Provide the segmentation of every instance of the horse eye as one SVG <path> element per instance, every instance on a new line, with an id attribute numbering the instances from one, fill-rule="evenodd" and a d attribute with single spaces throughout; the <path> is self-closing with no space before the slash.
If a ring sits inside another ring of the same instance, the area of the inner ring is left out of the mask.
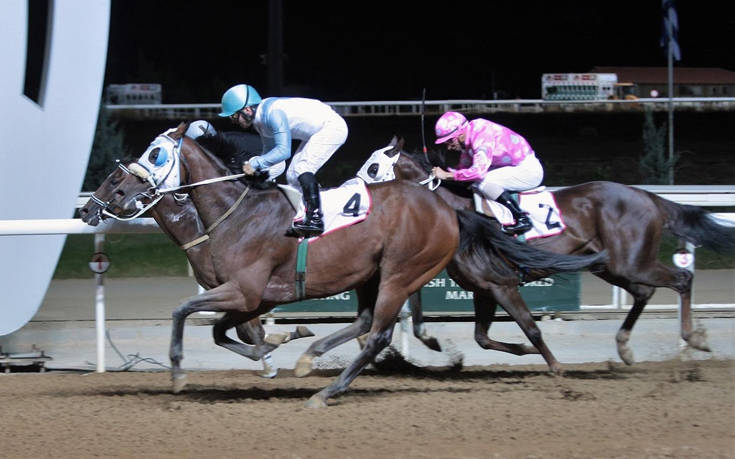
<path id="1" fill-rule="evenodd" d="M 373 163 L 368 167 L 367 172 L 368 176 L 372 178 L 376 177 L 379 170 L 379 164 L 377 163 Z"/>
<path id="2" fill-rule="evenodd" d="M 156 161 L 157 161 L 160 150 L 160 148 L 155 148 L 149 153 L 148 157 L 148 161 L 153 164 L 155 165 Z"/>

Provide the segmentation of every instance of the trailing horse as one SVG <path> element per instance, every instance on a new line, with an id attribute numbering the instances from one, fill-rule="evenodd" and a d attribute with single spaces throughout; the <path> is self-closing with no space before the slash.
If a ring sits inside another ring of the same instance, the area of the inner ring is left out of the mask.
<path id="1" fill-rule="evenodd" d="M 719 224 L 711 214 L 699 207 L 678 204 L 646 191 L 614 182 L 598 181 L 564 188 L 553 192 L 553 197 L 563 217 L 566 228 L 557 235 L 534 239 L 527 242 L 531 246 L 561 254 L 587 254 L 608 251 L 609 259 L 603 269 L 594 271 L 595 275 L 610 283 L 626 290 L 633 298 L 634 302 L 616 336 L 618 354 L 627 365 L 634 363 L 633 353 L 628 344 L 632 328 L 657 287 L 666 287 L 678 292 L 681 300 L 681 338 L 695 349 L 709 351 L 705 333 L 702 329 L 693 330 L 691 310 L 691 293 L 693 274 L 685 269 L 669 267 L 657 260 L 662 236 L 665 231 L 694 244 L 714 251 L 730 253 L 735 252 L 735 228 Z M 455 183 L 439 182 L 429 175 L 432 165 L 446 166 L 441 159 L 433 165 L 425 155 L 412 154 L 403 150 L 403 142 L 395 137 L 388 146 L 375 152 L 363 167 L 361 175 L 371 182 L 399 179 L 427 184 L 453 207 L 459 209 L 474 209 L 472 191 Z M 476 340 L 485 348 L 489 343 L 487 334 L 495 312 L 495 303 L 500 299 L 490 295 L 475 295 Z M 420 295 L 411 296 L 410 302 L 420 302 Z M 530 351 L 526 345 L 514 349 Z"/>
<path id="2" fill-rule="evenodd" d="M 184 321 L 189 314 L 200 311 L 226 312 L 229 321 L 219 321 L 215 327 L 221 331 L 270 311 L 274 306 L 310 298 L 319 298 L 355 288 L 358 296 L 358 321 L 369 324 L 369 335 L 366 346 L 335 382 L 310 398 L 308 406 L 325 406 L 327 399 L 344 391 L 359 373 L 391 340 L 393 325 L 404 301 L 443 269 L 451 260 L 461 243 L 462 251 L 471 255 L 478 265 L 502 264 L 508 272 L 507 263 L 532 269 L 570 262 L 579 269 L 598 261 L 600 257 L 569 257 L 538 251 L 506 238 L 485 217 L 453 209 L 435 194 L 402 180 L 367 186 L 372 205 L 369 213 L 361 222 L 308 241 L 305 286 L 295 283 L 299 241 L 284 235 L 296 211 L 281 190 L 257 177 L 244 182 L 228 179 L 227 170 L 220 160 L 192 140 L 183 136 L 186 124 L 159 135 L 130 169 L 135 173 L 126 176 L 115 188 L 98 197 L 113 213 L 122 214 L 132 212 L 139 207 L 141 198 L 186 188 L 208 233 L 215 276 L 220 285 L 186 301 L 173 313 L 171 352 L 173 392 L 183 390 L 186 375 L 181 368 Z M 229 349 L 256 360 L 271 349 L 235 343 Z M 476 240 L 466 229 L 477 225 L 496 238 Z M 349 326 L 341 335 L 348 340 L 354 337 Z"/>

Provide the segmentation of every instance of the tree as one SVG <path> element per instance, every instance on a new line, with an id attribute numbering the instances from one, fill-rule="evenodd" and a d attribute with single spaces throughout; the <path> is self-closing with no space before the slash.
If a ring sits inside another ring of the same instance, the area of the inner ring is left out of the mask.
<path id="1" fill-rule="evenodd" d="M 117 122 L 111 116 L 109 111 L 103 104 L 100 108 L 96 130 L 86 174 L 84 180 L 82 188 L 83 191 L 91 191 L 97 189 L 113 169 L 115 167 L 114 159 L 126 157 L 128 153 L 124 143 L 124 132 Z"/>
<path id="2" fill-rule="evenodd" d="M 644 153 L 640 160 L 640 171 L 643 181 L 648 184 L 668 184 L 669 178 L 669 170 L 674 167 L 678 160 L 677 156 L 667 159 L 665 149 L 665 141 L 667 130 L 667 124 L 665 123 L 658 127 L 656 126 L 652 110 L 647 108 L 644 114 L 644 120 L 642 136 L 643 141 Z"/>

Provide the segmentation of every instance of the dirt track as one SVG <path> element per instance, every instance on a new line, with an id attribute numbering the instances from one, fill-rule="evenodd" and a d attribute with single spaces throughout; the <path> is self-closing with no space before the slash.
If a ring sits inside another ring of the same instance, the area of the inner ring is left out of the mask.
<path id="1" fill-rule="evenodd" d="M 248 370 L 191 372 L 186 391 L 176 396 L 170 392 L 169 374 L 137 372 L 90 374 L 57 373 L 0 375 L 1 437 L 0 457 L 23 458 L 49 457 L 212 458 L 516 458 L 732 458 L 735 453 L 735 360 L 645 362 L 629 367 L 615 363 L 565 365 L 565 377 L 548 377 L 544 366 L 503 366 L 421 370 L 390 358 L 379 371 L 369 371 L 358 377 L 349 392 L 332 400 L 328 408 L 318 410 L 302 408 L 309 396 L 334 380 L 334 370 L 300 379 L 283 370 L 275 380 L 264 380 Z"/>

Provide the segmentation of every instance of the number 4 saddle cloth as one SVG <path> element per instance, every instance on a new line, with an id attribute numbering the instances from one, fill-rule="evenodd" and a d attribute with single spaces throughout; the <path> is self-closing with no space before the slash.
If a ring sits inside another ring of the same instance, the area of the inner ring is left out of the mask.
<path id="1" fill-rule="evenodd" d="M 323 234 L 310 239 L 312 240 L 321 237 L 329 233 L 364 220 L 370 212 L 372 207 L 371 197 L 364 181 L 358 178 L 346 181 L 338 187 L 319 191 L 325 228 Z M 294 221 L 302 220 L 306 214 L 300 191 L 293 187 L 279 184 L 279 187 L 289 200 L 296 211 Z"/>
<path id="2" fill-rule="evenodd" d="M 529 214 L 533 227 L 523 235 L 525 240 L 553 236 L 561 233 L 566 228 L 560 211 L 551 192 L 545 190 L 545 186 L 527 191 L 517 193 L 517 198 L 520 208 Z M 505 225 L 515 223 L 511 211 L 496 201 L 486 200 L 475 193 L 474 198 L 476 211 L 497 219 L 501 224 Z"/>

